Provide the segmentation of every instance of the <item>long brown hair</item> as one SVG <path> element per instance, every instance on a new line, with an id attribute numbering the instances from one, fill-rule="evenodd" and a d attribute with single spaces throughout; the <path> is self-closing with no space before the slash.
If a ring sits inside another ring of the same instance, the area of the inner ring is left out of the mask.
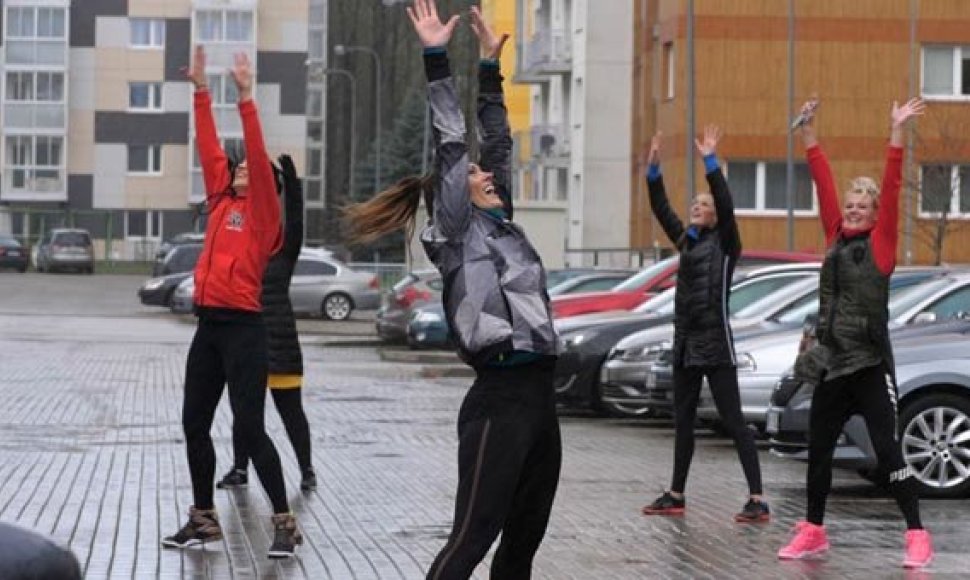
<path id="1" fill-rule="evenodd" d="M 343 210 L 344 218 L 349 230 L 349 241 L 353 244 L 367 243 L 396 230 L 403 229 L 409 241 L 414 233 L 417 210 L 423 195 L 429 215 L 433 215 L 433 191 L 435 180 L 432 174 L 422 176 L 410 176 L 402 179 L 367 201 L 347 206 Z"/>

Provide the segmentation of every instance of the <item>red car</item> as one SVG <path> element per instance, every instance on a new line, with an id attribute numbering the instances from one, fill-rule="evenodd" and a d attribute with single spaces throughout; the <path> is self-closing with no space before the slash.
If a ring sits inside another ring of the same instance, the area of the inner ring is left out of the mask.
<path id="1" fill-rule="evenodd" d="M 551 299 L 551 305 L 555 318 L 561 318 L 595 312 L 614 310 L 631 310 L 653 296 L 675 284 L 679 265 L 679 255 L 674 255 L 647 267 L 611 290 L 558 296 Z M 744 251 L 738 264 L 738 268 L 746 268 L 793 262 L 803 262 L 820 261 L 821 257 L 815 254 L 807 253 L 772 251 Z"/>

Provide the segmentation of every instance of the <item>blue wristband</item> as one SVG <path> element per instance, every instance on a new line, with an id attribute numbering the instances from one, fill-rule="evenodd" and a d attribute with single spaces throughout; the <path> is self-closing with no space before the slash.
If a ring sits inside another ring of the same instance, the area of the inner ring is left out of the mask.
<path id="1" fill-rule="evenodd" d="M 654 181 L 658 180 L 661 176 L 660 163 L 650 164 L 648 167 L 647 177 L 648 181 Z"/>
<path id="2" fill-rule="evenodd" d="M 706 173 L 711 173 L 715 171 L 719 168 L 716 156 L 716 154 L 712 153 L 703 157 Z"/>
<path id="3" fill-rule="evenodd" d="M 424 55 L 440 54 L 446 54 L 447 50 L 445 46 L 433 46 L 429 47 L 426 47 L 422 50 Z"/>
<path id="4" fill-rule="evenodd" d="M 499 68 L 500 64 L 499 59 L 495 58 L 484 58 L 479 60 L 479 65 L 483 67 L 492 67 Z"/>

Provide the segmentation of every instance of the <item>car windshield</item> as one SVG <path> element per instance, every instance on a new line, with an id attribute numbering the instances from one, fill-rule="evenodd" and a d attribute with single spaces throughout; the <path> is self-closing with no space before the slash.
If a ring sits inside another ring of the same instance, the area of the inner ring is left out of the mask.
<path id="1" fill-rule="evenodd" d="M 939 278 L 922 283 L 907 285 L 898 285 L 890 288 L 890 296 L 888 308 L 891 321 L 926 297 L 949 284 L 950 280 L 946 278 Z M 808 315 L 817 315 L 819 307 L 819 293 L 815 291 L 803 297 L 777 315 L 774 320 L 781 323 L 802 323 Z"/>
<path id="2" fill-rule="evenodd" d="M 633 276 L 613 288 L 613 291 L 634 291 L 639 289 L 650 280 L 668 268 L 675 260 L 679 259 L 679 256 L 674 255 L 649 266 Z"/>
<path id="3" fill-rule="evenodd" d="M 54 238 L 54 243 L 58 245 L 67 246 L 85 246 L 90 245 L 90 240 L 86 232 L 62 232 L 56 234 Z"/>
<path id="4" fill-rule="evenodd" d="M 18 247 L 20 246 L 19 242 L 15 239 L 11 237 L 5 236 L 0 236 L 0 245 L 11 247 Z"/>
<path id="5" fill-rule="evenodd" d="M 674 301 L 676 287 L 671 287 L 643 303 L 635 308 L 633 312 L 644 313 L 649 313 L 661 315 L 673 314 L 675 302 Z"/>
<path id="6" fill-rule="evenodd" d="M 779 303 L 779 299 L 785 300 L 786 295 L 792 291 L 791 287 L 810 277 L 815 277 L 814 273 L 808 271 L 801 273 L 793 273 L 774 276 L 767 276 L 759 277 L 736 284 L 732 288 L 729 305 L 730 316 L 738 318 L 757 318 L 771 312 Z"/>

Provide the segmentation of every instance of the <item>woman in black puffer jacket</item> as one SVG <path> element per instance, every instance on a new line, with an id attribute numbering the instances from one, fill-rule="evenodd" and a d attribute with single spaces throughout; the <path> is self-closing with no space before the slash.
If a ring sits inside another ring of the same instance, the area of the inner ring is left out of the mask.
<path id="1" fill-rule="evenodd" d="M 266 267 L 263 278 L 261 303 L 263 308 L 262 313 L 266 325 L 268 354 L 268 375 L 267 384 L 293 447 L 301 470 L 301 490 L 308 491 L 315 489 L 317 484 L 311 458 L 311 440 L 308 423 L 302 404 L 303 362 L 289 291 L 291 279 L 303 242 L 303 199 L 301 182 L 290 157 L 286 155 L 279 158 L 283 183 L 285 210 L 284 240 L 281 250 L 272 256 Z M 216 485 L 222 489 L 248 485 L 248 456 L 241 431 L 247 427 L 235 420 L 233 427 L 234 466 Z"/>
<path id="2" fill-rule="evenodd" d="M 641 511 L 646 515 L 682 515 L 685 511 L 684 491 L 694 448 L 694 424 L 702 381 L 706 378 L 723 425 L 734 440 L 751 495 L 743 508 L 734 518 L 739 522 L 763 522 L 769 520 L 769 507 L 762 497 L 760 466 L 752 434 L 746 427 L 741 409 L 736 360 L 728 314 L 731 279 L 741 252 L 741 240 L 727 183 L 717 163 L 716 148 L 721 133 L 716 126 L 707 126 L 702 139 L 694 141 L 703 160 L 710 191 L 695 194 L 690 207 L 690 221 L 686 227 L 669 206 L 660 170 L 660 132 L 653 137 L 649 154 L 648 185 L 652 210 L 664 231 L 680 252 L 675 311 L 673 357 L 675 442 L 673 475 L 670 489 Z"/>

